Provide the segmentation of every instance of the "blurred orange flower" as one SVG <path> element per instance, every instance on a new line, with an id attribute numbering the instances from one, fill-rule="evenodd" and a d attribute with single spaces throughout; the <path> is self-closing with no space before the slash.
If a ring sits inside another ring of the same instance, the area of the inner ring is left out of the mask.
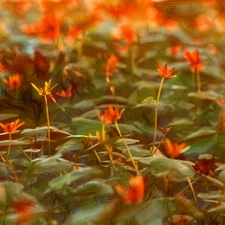
<path id="1" fill-rule="evenodd" d="M 6 132 L 11 133 L 15 131 L 20 127 L 26 123 L 22 122 L 20 124 L 20 119 L 17 119 L 15 122 L 7 123 L 6 124 L 0 123 L 0 127 Z"/>
<path id="2" fill-rule="evenodd" d="M 33 208 L 34 210 L 35 203 L 31 200 L 15 200 L 12 202 L 12 206 L 15 212 L 18 216 L 17 224 L 20 225 L 24 224 L 24 222 L 25 222 L 32 218 L 32 215 L 34 212 Z"/>
<path id="3" fill-rule="evenodd" d="M 4 78 L 2 79 L 4 83 L 8 85 L 8 87 L 10 90 L 14 90 L 20 87 L 22 82 L 21 79 L 21 75 L 17 74 L 16 74 L 9 76 L 9 77 L 8 79 Z"/>
<path id="4" fill-rule="evenodd" d="M 126 187 L 120 184 L 113 185 L 115 190 L 121 198 L 124 203 L 129 205 L 130 204 L 140 203 L 142 202 L 144 198 L 145 186 L 144 179 L 142 175 L 138 175 L 134 177 L 131 177 L 129 180 L 129 187 Z"/>
<path id="5" fill-rule="evenodd" d="M 177 157 L 182 153 L 188 149 L 189 149 L 189 146 L 186 145 L 186 143 L 180 143 L 182 144 L 175 143 L 177 142 L 171 143 L 171 142 L 167 137 L 164 142 L 164 146 L 167 153 L 171 158 L 175 158 Z"/>
<path id="6" fill-rule="evenodd" d="M 96 110 L 96 113 L 99 119 L 103 122 L 107 124 L 110 124 L 114 122 L 115 121 L 119 120 L 121 118 L 123 111 L 119 112 L 118 106 L 117 108 L 116 106 L 114 110 L 112 106 L 109 106 L 104 112 L 104 114 L 100 115 L 99 111 Z"/>
<path id="7" fill-rule="evenodd" d="M 60 97 L 65 98 L 70 98 L 73 94 L 73 88 L 71 84 L 67 90 L 62 90 L 59 92 L 54 93 Z"/>
<path id="8" fill-rule="evenodd" d="M 61 24 L 60 20 L 54 17 L 54 15 L 44 15 L 39 22 L 40 23 L 34 24 L 29 24 L 24 27 L 24 33 L 28 35 L 39 35 L 41 39 L 47 41 L 56 39 L 59 36 L 60 32 L 60 28 Z"/>
<path id="9" fill-rule="evenodd" d="M 0 62 L 0 73 L 6 71 L 8 69 L 6 68 L 5 68 L 3 64 Z"/>
<path id="10" fill-rule="evenodd" d="M 112 72 L 114 72 L 119 64 L 120 61 L 119 60 L 113 53 L 107 60 L 105 69 L 105 73 L 104 71 L 106 78 L 107 82 L 109 82 L 110 81 L 109 76 L 110 76 Z"/>
<path id="11" fill-rule="evenodd" d="M 175 69 L 176 68 L 168 69 L 167 65 L 166 63 L 163 67 L 159 62 L 157 65 L 157 70 L 159 73 L 161 77 L 166 79 L 167 78 L 172 78 L 177 76 L 175 75 L 173 75 L 173 73 Z"/>
<path id="12" fill-rule="evenodd" d="M 201 70 L 203 66 L 203 64 L 201 62 L 200 56 L 198 51 L 197 49 L 192 52 L 188 50 L 185 50 L 185 54 L 184 57 L 188 62 L 190 64 L 191 70 L 192 72 L 196 72 Z"/>

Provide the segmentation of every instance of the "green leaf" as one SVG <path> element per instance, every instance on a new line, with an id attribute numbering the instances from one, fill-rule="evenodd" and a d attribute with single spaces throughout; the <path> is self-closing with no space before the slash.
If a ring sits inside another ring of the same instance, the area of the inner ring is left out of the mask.
<path id="1" fill-rule="evenodd" d="M 166 203 L 164 198 L 157 198 L 155 199 L 143 202 L 142 204 L 134 205 L 123 210 L 117 214 L 113 220 L 113 224 L 116 225 L 123 225 L 128 224 L 137 225 L 141 224 L 146 225 L 162 225 L 163 223 L 164 218 L 169 214 L 170 210 L 172 211 L 174 207 L 173 206 L 172 202 L 166 201 Z M 166 210 L 169 209 L 168 211 Z"/>
<path id="2" fill-rule="evenodd" d="M 206 129 L 202 129 L 195 132 L 187 136 L 182 139 L 183 141 L 191 139 L 200 137 L 205 136 L 209 136 L 215 134 L 216 132 L 215 130 L 204 128 Z"/>
<path id="3" fill-rule="evenodd" d="M 95 131 L 100 131 L 102 129 L 102 125 L 100 121 L 93 120 L 85 118 L 73 118 L 72 121 L 72 125 L 77 128 L 77 133 L 81 134 L 79 135 L 85 135 L 94 134 L 97 132 Z"/>
<path id="4" fill-rule="evenodd" d="M 81 178 L 85 179 L 89 178 L 100 177 L 103 175 L 102 171 L 96 168 L 92 167 L 87 167 L 85 168 L 81 168 L 77 170 L 75 170 L 63 175 L 64 176 L 55 178 L 49 182 L 49 184 L 52 189 L 59 190 L 66 186 L 71 184 L 71 182 L 75 181 Z"/>
<path id="5" fill-rule="evenodd" d="M 78 212 L 75 213 L 70 216 L 67 222 L 67 225 L 90 225 L 105 224 L 107 220 L 109 220 L 114 214 L 116 212 L 118 200 L 116 199 L 112 199 L 112 200 L 106 203 L 96 204 L 90 207 L 80 208 Z"/>
<path id="6" fill-rule="evenodd" d="M 139 160 L 141 163 L 149 165 L 149 169 L 151 173 L 155 176 L 160 177 L 165 175 L 169 176 L 172 180 L 180 182 L 186 180 L 186 176 L 192 178 L 196 173 L 193 167 L 195 164 L 191 162 L 187 161 L 176 160 L 162 157 L 145 157 L 147 158 L 142 158 Z"/>

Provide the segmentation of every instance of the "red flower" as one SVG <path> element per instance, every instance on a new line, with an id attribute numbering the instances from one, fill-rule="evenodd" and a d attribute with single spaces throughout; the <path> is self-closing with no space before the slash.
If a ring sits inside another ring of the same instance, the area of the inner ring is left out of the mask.
<path id="1" fill-rule="evenodd" d="M 70 98 L 73 94 L 73 88 L 71 84 L 67 90 L 62 90 L 59 92 L 54 93 L 62 98 Z"/>
<path id="2" fill-rule="evenodd" d="M 15 131 L 20 127 L 25 124 L 24 123 L 24 122 L 19 123 L 20 121 L 20 119 L 17 119 L 15 122 L 7 123 L 6 124 L 0 123 L 0 127 L 6 132 L 11 133 Z"/>
<path id="3" fill-rule="evenodd" d="M 123 112 L 122 110 L 119 114 L 119 110 L 118 107 L 114 107 L 116 108 L 114 110 L 112 106 L 109 106 L 108 109 L 105 110 L 103 115 L 100 115 L 98 111 L 96 111 L 96 113 L 99 119 L 103 122 L 107 124 L 110 124 L 114 122 L 115 121 L 119 120 L 121 117 Z"/>
<path id="4" fill-rule="evenodd" d="M 8 79 L 4 78 L 2 79 L 4 83 L 6 83 L 8 86 L 10 90 L 14 90 L 20 87 L 22 82 L 21 79 L 21 75 L 17 74 L 13 74 L 15 75 L 11 75 Z"/>
<path id="5" fill-rule="evenodd" d="M 200 155 L 195 163 L 194 169 L 197 171 L 198 171 L 203 174 L 208 175 L 212 172 L 214 167 L 215 167 L 216 158 L 214 157 L 210 154 L 202 154 L 204 155 Z"/>
<path id="6" fill-rule="evenodd" d="M 182 144 L 175 143 L 177 142 L 171 143 L 171 142 L 167 137 L 164 142 L 164 146 L 167 153 L 170 157 L 174 158 L 178 157 L 178 156 L 189 148 L 190 147 L 185 144 L 187 143 L 180 143 Z"/>
<path id="7" fill-rule="evenodd" d="M 32 214 L 34 213 L 32 209 L 34 208 L 35 204 L 32 200 L 15 200 L 12 202 L 12 206 L 15 212 L 18 216 L 18 219 L 17 224 L 20 225 L 24 224 L 24 222 L 28 221 L 31 217 L 32 219 Z"/>
<path id="8" fill-rule="evenodd" d="M 184 57 L 189 63 L 191 67 L 191 71 L 194 72 L 201 71 L 201 70 L 203 66 L 203 64 L 201 62 L 199 53 L 197 49 L 195 50 L 192 52 L 191 52 L 188 50 L 185 51 L 185 55 Z"/>
<path id="9" fill-rule="evenodd" d="M 182 214 L 178 219 L 174 220 L 169 224 L 174 225 L 187 225 L 188 224 L 188 220 L 185 218 L 184 217 Z"/>
<path id="10" fill-rule="evenodd" d="M 129 187 L 126 187 L 120 184 L 113 185 L 115 190 L 119 195 L 124 203 L 130 205 L 128 204 L 133 204 L 142 202 L 144 197 L 145 188 L 144 179 L 142 175 L 138 175 L 129 179 Z"/>
<path id="11" fill-rule="evenodd" d="M 47 41 L 56 39 L 59 36 L 60 32 L 60 25 L 61 27 L 60 21 L 53 16 L 51 15 L 46 15 L 42 17 L 40 22 L 36 24 L 25 25 L 27 26 L 24 27 L 24 32 L 28 35 L 40 35 L 40 38 Z"/>
<path id="12" fill-rule="evenodd" d="M 176 68 L 168 69 L 167 64 L 166 63 L 163 67 L 159 62 L 157 66 L 157 71 L 158 71 L 161 77 L 166 79 L 167 78 L 172 78 L 177 76 L 175 75 L 173 75 L 173 73 L 175 69 Z"/>
<path id="13" fill-rule="evenodd" d="M 112 72 L 114 72 L 119 64 L 119 60 L 113 53 L 108 59 L 106 63 L 105 72 L 105 74 L 107 82 L 109 82 L 110 81 L 109 76 L 110 76 Z"/>
<path id="14" fill-rule="evenodd" d="M 0 73 L 6 71 L 8 69 L 6 68 L 5 68 L 3 64 L 0 62 Z"/>

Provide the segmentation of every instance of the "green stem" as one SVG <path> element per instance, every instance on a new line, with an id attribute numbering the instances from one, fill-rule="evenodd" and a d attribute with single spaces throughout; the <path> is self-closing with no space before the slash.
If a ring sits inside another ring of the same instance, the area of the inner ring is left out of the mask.
<path id="1" fill-rule="evenodd" d="M 115 119 L 114 123 L 115 121 L 115 125 L 120 137 L 121 137 L 122 140 L 126 148 L 128 154 L 131 160 L 135 170 L 138 175 L 139 173 L 139 172 L 136 164 L 131 153 L 125 140 L 122 136 L 121 132 L 118 125 L 117 121 Z"/>
<path id="2" fill-rule="evenodd" d="M 158 107 L 161 93 L 164 80 L 164 78 L 162 78 L 160 84 L 157 97 L 155 109 L 154 124 L 154 132 L 153 141 L 152 148 L 152 152 L 154 152 L 155 143 L 156 141 L 157 132 L 157 128 L 158 112 Z"/>
<path id="3" fill-rule="evenodd" d="M 50 158 L 50 139 L 51 141 L 50 136 L 50 123 L 49 112 L 47 99 L 47 95 L 44 95 L 46 110 L 46 116 L 47 120 L 48 132 L 48 155 Z"/>
<path id="4" fill-rule="evenodd" d="M 197 86 L 197 92 L 200 93 L 201 91 L 201 86 L 200 75 L 199 71 L 195 71 L 196 78 Z"/>
<path id="5" fill-rule="evenodd" d="M 11 152 L 12 138 L 12 134 L 13 133 L 9 132 L 9 142 L 7 154 L 7 161 L 9 160 L 10 150 Z"/>
<path id="6" fill-rule="evenodd" d="M 60 105 L 54 100 L 54 102 L 57 106 L 58 107 L 70 118 L 72 118 L 72 117 L 67 111 L 67 110 Z"/>

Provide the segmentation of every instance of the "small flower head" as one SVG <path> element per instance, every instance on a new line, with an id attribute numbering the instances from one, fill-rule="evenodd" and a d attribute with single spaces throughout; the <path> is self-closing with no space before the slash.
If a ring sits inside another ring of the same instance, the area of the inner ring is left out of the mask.
<path id="1" fill-rule="evenodd" d="M 198 51 L 197 49 L 192 52 L 188 50 L 185 51 L 185 53 L 184 57 L 189 64 L 190 64 L 191 70 L 193 72 L 197 72 L 201 71 L 201 70 L 203 66 L 203 64 L 201 62 L 200 56 Z"/>
<path id="2" fill-rule="evenodd" d="M 145 186 L 144 179 L 142 175 L 138 175 L 134 177 L 131 177 L 129 180 L 129 187 L 126 187 L 120 184 L 116 184 L 114 187 L 115 190 L 121 198 L 124 203 L 129 205 L 131 204 L 140 203 L 142 202 L 144 198 Z"/>
<path id="3" fill-rule="evenodd" d="M 215 168 L 216 158 L 212 156 L 214 155 L 208 154 L 201 154 L 203 155 L 199 155 L 198 159 L 195 162 L 195 164 L 194 169 L 205 175 L 210 175 L 213 171 Z"/>
<path id="4" fill-rule="evenodd" d="M 61 90 L 60 92 L 56 92 L 55 94 L 62 98 L 70 98 L 73 94 L 73 88 L 71 84 L 67 90 Z"/>
<path id="5" fill-rule="evenodd" d="M 108 59 L 106 63 L 105 72 L 105 74 L 107 82 L 110 81 L 109 77 L 113 71 L 114 72 L 117 68 L 117 67 L 119 64 L 119 60 L 113 53 Z"/>
<path id="6" fill-rule="evenodd" d="M 103 122 L 107 124 L 110 124 L 114 122 L 115 121 L 119 120 L 121 118 L 123 111 L 119 112 L 118 106 L 117 108 L 116 106 L 114 110 L 112 106 L 109 106 L 108 109 L 107 108 L 104 112 L 104 114 L 100 115 L 100 114 L 97 110 L 96 113 L 99 119 Z"/>
<path id="7" fill-rule="evenodd" d="M 17 225 L 18 224 L 25 224 L 23 223 L 31 219 L 33 214 L 34 214 L 34 210 L 35 204 L 32 200 L 15 200 L 12 202 L 12 206 L 14 210 L 18 217 Z"/>
<path id="8" fill-rule="evenodd" d="M 180 143 L 182 144 L 175 143 L 177 142 L 171 143 L 171 142 L 167 137 L 164 142 L 164 146 L 167 153 L 170 157 L 175 158 L 177 157 L 182 153 L 188 149 L 189 149 L 189 146 L 186 145 L 186 143 Z"/>
<path id="9" fill-rule="evenodd" d="M 25 124 L 23 123 L 25 122 L 21 122 L 20 124 L 20 119 L 17 119 L 15 122 L 7 123 L 6 124 L 0 123 L 0 127 L 6 132 L 10 133 L 14 132 L 20 127 Z"/>
<path id="10" fill-rule="evenodd" d="M 173 75 L 173 73 L 175 69 L 176 68 L 168 69 L 168 67 L 166 63 L 163 67 L 159 62 L 157 65 L 157 70 L 162 78 L 166 79 L 167 78 L 172 78 L 177 76 L 175 75 Z"/>
<path id="11" fill-rule="evenodd" d="M 6 71 L 8 69 L 6 68 L 5 68 L 3 64 L 0 62 L 0 73 Z"/>
<path id="12" fill-rule="evenodd" d="M 3 81 L 6 85 L 7 83 L 7 85 L 10 90 L 14 90 L 20 88 L 22 82 L 21 77 L 21 75 L 17 74 L 16 74 L 9 76 L 9 78 L 8 79 L 4 78 L 3 77 Z"/>
<path id="13" fill-rule="evenodd" d="M 51 78 L 48 82 L 46 81 L 45 80 L 45 84 L 44 88 L 39 88 L 35 85 L 32 83 L 31 84 L 35 90 L 40 94 L 38 95 L 44 96 L 51 95 L 51 91 L 57 86 L 57 84 L 50 88 L 51 84 Z"/>

